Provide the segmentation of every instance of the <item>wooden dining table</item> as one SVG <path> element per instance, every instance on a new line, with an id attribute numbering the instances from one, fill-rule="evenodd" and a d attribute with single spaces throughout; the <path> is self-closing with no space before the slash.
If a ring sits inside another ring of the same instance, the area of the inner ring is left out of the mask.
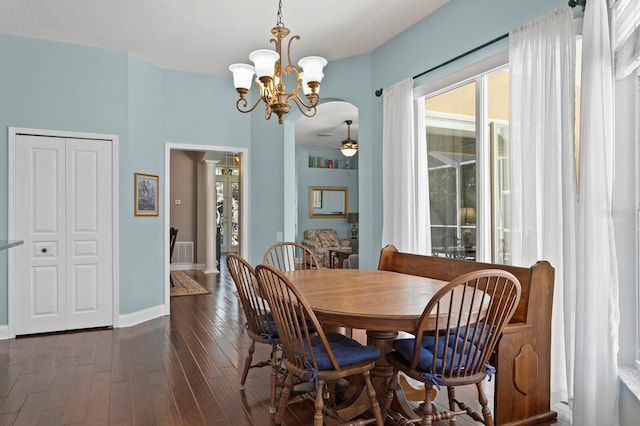
<path id="1" fill-rule="evenodd" d="M 387 384 L 393 373 L 393 368 L 387 363 L 385 355 L 392 350 L 391 344 L 400 331 L 412 332 L 416 327 L 425 307 L 429 301 L 447 282 L 440 280 L 381 270 L 339 269 L 320 269 L 285 272 L 284 274 L 300 291 L 311 306 L 319 321 L 323 324 L 366 330 L 368 345 L 376 347 L 381 351 L 371 375 L 371 379 L 382 407 L 387 395 Z M 402 389 L 398 387 L 391 408 L 409 418 L 415 418 L 415 414 L 403 394 Z M 354 412 L 368 404 L 363 395 L 363 401 L 353 403 L 350 409 Z M 432 318 L 430 330 L 443 325 Z"/>

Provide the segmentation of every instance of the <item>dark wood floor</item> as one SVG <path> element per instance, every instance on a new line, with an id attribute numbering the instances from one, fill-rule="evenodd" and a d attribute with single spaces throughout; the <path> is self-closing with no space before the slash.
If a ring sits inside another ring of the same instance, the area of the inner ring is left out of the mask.
<path id="1" fill-rule="evenodd" d="M 250 370 L 245 392 L 238 389 L 240 374 L 250 341 L 243 331 L 244 318 L 232 282 L 223 267 L 221 274 L 209 277 L 199 272 L 189 272 L 212 293 L 205 295 L 174 297 L 171 301 L 171 315 L 129 328 L 96 330 L 34 336 L 0 341 L 0 425 L 269 425 L 273 424 L 273 416 L 268 413 L 269 387 L 269 372 L 267 368 Z M 303 403 L 290 406 L 283 425 L 306 425 L 312 423 L 312 406 Z M 258 345 L 254 359 L 268 359 L 268 348 Z M 459 417 L 458 426 L 474 424 Z"/>

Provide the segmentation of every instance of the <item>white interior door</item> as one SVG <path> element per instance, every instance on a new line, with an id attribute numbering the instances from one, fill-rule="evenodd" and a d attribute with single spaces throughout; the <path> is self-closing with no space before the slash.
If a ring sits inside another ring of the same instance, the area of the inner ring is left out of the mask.
<path id="1" fill-rule="evenodd" d="M 112 161 L 110 141 L 22 135 L 17 135 L 15 147 L 16 176 L 15 229 L 17 238 L 24 240 L 24 246 L 15 252 L 15 309 L 13 329 L 16 335 L 113 325 L 113 243 L 111 202 L 113 196 Z"/>

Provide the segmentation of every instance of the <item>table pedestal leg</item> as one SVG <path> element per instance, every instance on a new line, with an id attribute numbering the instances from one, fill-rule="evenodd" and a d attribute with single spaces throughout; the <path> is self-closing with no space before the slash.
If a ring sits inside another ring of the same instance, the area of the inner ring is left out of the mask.
<path id="1" fill-rule="evenodd" d="M 393 373 L 393 368 L 386 362 L 386 354 L 392 350 L 391 343 L 397 337 L 397 332 L 391 332 L 367 330 L 367 345 L 378 348 L 380 352 L 380 356 L 376 361 L 374 369 L 371 372 L 371 380 L 376 392 L 376 395 L 382 406 L 386 398 L 387 388 L 387 384 L 391 378 Z"/>
<path id="2" fill-rule="evenodd" d="M 388 383 L 393 374 L 393 367 L 386 362 L 386 354 L 392 350 L 391 344 L 397 336 L 398 332 L 390 332 L 367 330 L 367 345 L 378 348 L 380 352 L 380 356 L 376 361 L 370 376 L 381 409 L 384 409 L 386 403 Z M 335 409 L 334 412 L 343 418 L 353 418 L 369 408 L 369 402 L 362 382 L 350 400 Z M 408 403 L 401 386 L 399 384 L 394 393 L 393 401 L 390 408 L 389 413 L 382 413 L 383 418 L 387 417 L 393 424 L 397 423 L 392 419 L 413 419 L 418 418 L 416 414 Z M 326 424 L 330 425 L 331 421 Z"/>
<path id="3" fill-rule="evenodd" d="M 367 330 L 367 345 L 377 347 L 380 351 L 380 356 L 376 362 L 375 366 L 371 373 L 371 379 L 381 408 L 384 408 L 388 390 L 388 384 L 393 374 L 393 367 L 388 364 L 386 360 L 386 354 L 393 350 L 391 344 L 398 334 L 397 332 L 387 332 Z M 409 404 L 403 391 L 402 387 L 398 385 L 394 392 L 394 396 L 390 409 L 396 412 L 396 414 L 389 413 L 392 418 L 397 417 L 408 419 L 414 419 L 418 417 Z M 388 414 L 383 412 L 383 418 Z"/>

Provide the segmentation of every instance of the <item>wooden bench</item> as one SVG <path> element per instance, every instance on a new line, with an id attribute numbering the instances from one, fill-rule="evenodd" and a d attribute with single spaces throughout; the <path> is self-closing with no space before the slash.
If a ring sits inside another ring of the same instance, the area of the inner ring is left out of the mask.
<path id="1" fill-rule="evenodd" d="M 496 368 L 494 400 L 494 420 L 496 425 L 530 425 L 555 419 L 558 414 L 550 410 L 550 369 L 551 317 L 554 281 L 554 268 L 546 261 L 540 261 L 528 268 L 485 263 L 449 258 L 402 253 L 392 246 L 387 246 L 381 252 L 378 269 L 449 281 L 463 274 L 480 269 L 495 268 L 506 270 L 514 274 L 521 283 L 522 293 L 518 308 L 512 319 L 505 329 L 494 353 L 492 363 Z"/>

